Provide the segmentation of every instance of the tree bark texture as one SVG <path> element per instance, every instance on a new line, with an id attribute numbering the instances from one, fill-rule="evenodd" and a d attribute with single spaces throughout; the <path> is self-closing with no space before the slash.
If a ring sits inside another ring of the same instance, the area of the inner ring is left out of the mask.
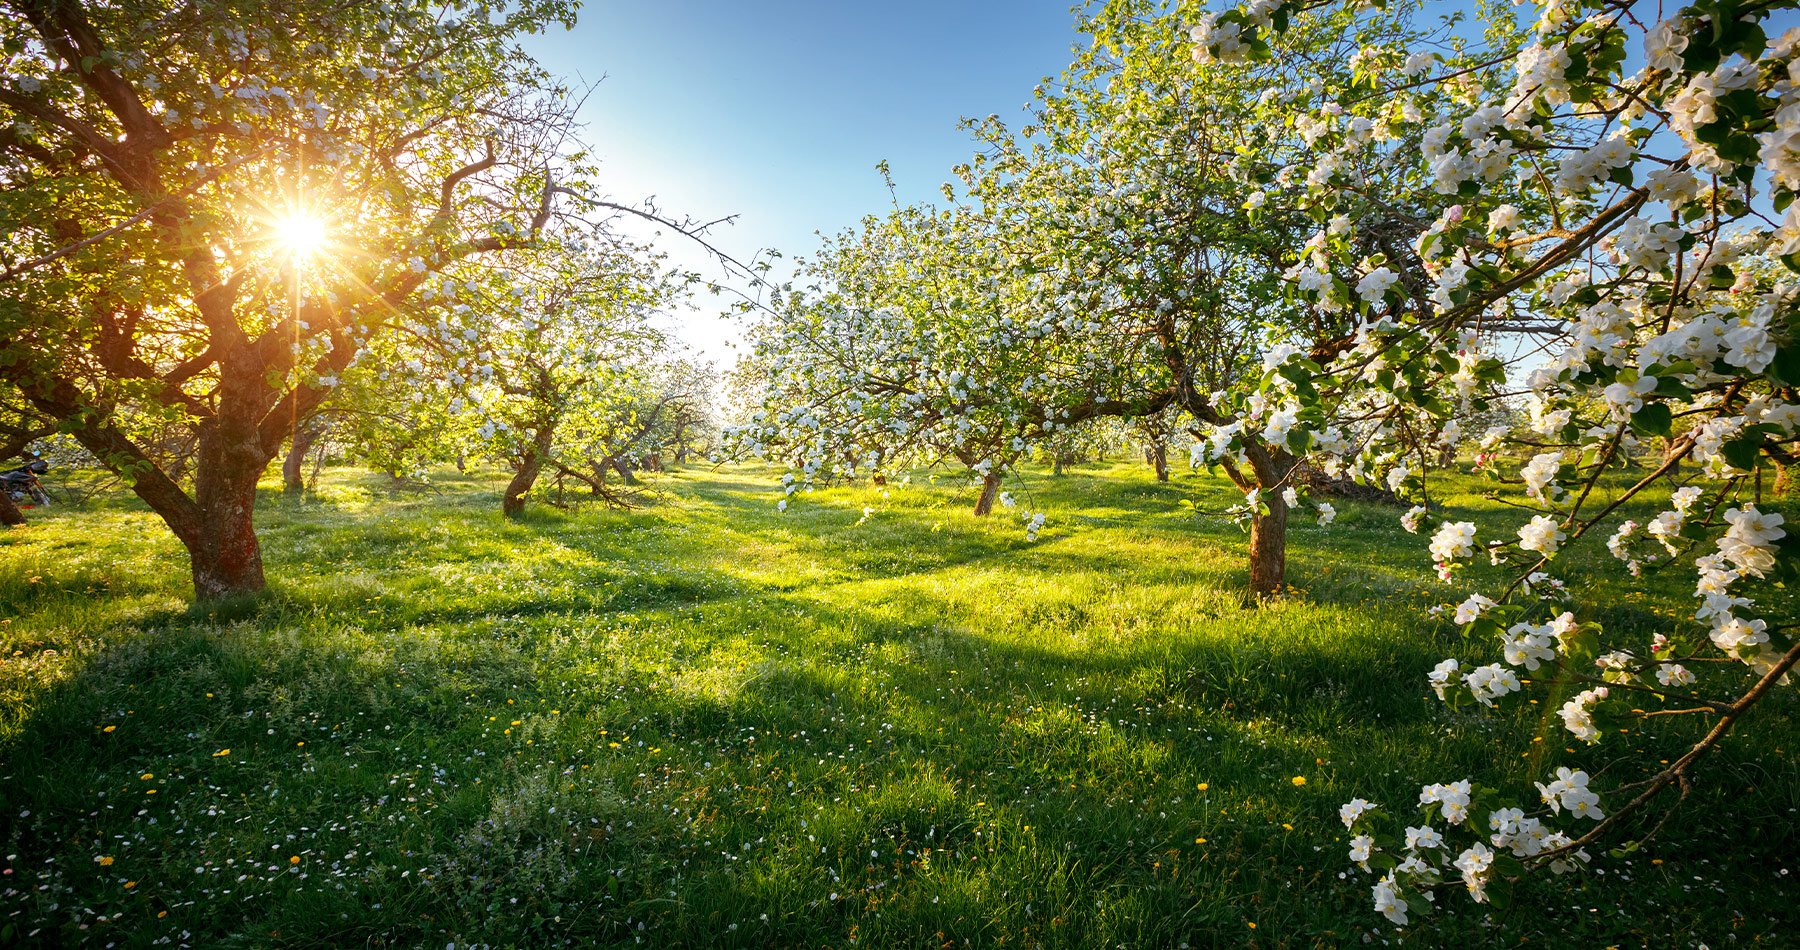
<path id="1" fill-rule="evenodd" d="M 502 501 L 502 515 L 508 518 L 516 518 L 522 514 L 525 504 L 525 497 L 532 489 L 552 448 L 555 428 L 553 423 L 544 423 L 539 425 L 532 444 L 521 458 L 515 474 L 506 488 Z"/>
<path id="2" fill-rule="evenodd" d="M 998 495 L 1003 478 L 1002 474 L 996 470 L 984 476 L 982 490 L 973 513 L 978 516 L 985 516 L 989 514 Z"/>
<path id="3" fill-rule="evenodd" d="M 20 509 L 14 504 L 9 491 L 0 490 L 0 525 L 13 526 L 23 525 L 27 523 Z"/>
<path id="4" fill-rule="evenodd" d="M 1270 513 L 1266 515 L 1258 513 L 1252 516 L 1249 559 L 1251 589 L 1259 598 L 1279 593 L 1284 586 L 1287 506 L 1277 492 L 1272 494 L 1266 503 Z"/>

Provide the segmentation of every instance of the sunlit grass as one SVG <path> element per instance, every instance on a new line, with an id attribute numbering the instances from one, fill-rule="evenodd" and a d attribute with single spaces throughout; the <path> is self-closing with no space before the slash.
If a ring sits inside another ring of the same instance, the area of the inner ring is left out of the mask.
<path id="1" fill-rule="evenodd" d="M 1422 676 L 1460 637 L 1421 611 L 1465 594 L 1424 579 L 1424 538 L 1401 531 L 1396 510 L 1346 503 L 1332 528 L 1295 525 L 1288 599 L 1247 609 L 1239 529 L 1180 507 L 1223 508 L 1234 491 L 1204 476 L 1158 485 L 1139 466 L 1096 466 L 1059 479 L 1037 471 L 1009 490 L 1052 521 L 1034 545 L 1009 513 L 970 517 L 971 492 L 955 478 L 799 494 L 785 515 L 767 471 L 690 469 L 660 479 L 667 500 L 641 512 L 536 510 L 520 523 L 502 521 L 492 474 L 441 473 L 438 493 L 393 492 L 377 477 L 331 470 L 319 492 L 296 499 L 268 491 L 260 513 L 272 590 L 256 601 L 191 610 L 181 549 L 129 498 L 38 513 L 32 527 L 0 536 L 0 826 L 11 871 L 0 890 L 0 943 L 384 946 L 613 944 L 667 946 L 1338 946 L 1393 939 L 1345 854 L 1337 804 L 1358 795 L 1408 812 L 1420 783 L 1461 778 L 1518 790 L 1561 763 L 1628 781 L 1620 751 L 1673 752 L 1682 733 L 1577 749 L 1530 704 L 1491 716 L 1451 714 L 1430 698 Z M 1761 910 L 1792 905 L 1791 842 L 1800 787 L 1792 753 L 1794 700 L 1783 694 L 1734 743 L 1659 842 L 1588 877 L 1544 909 L 1491 915 L 1449 891 L 1415 945 L 1654 946 L 1780 941 L 1786 925 Z M 1683 608 L 1683 578 L 1631 582 L 1609 561 L 1567 560 L 1575 610 L 1644 631 Z M 1439 486 L 1463 517 L 1500 524 L 1471 481 Z M 1568 885 L 1529 882 L 1527 900 Z"/>

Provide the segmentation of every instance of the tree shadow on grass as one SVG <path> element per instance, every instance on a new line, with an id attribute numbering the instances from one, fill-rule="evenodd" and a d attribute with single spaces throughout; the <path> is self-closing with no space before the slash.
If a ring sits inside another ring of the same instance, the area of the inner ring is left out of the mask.
<path id="1" fill-rule="evenodd" d="M 1535 726 L 1523 709 L 1500 719 L 1446 714 L 1420 679 L 1440 651 L 1409 608 L 1324 584 L 1311 602 L 1238 610 L 1226 588 L 1236 560 L 1196 555 L 1214 544 L 1170 531 L 1182 553 L 1145 566 L 1119 533 L 1070 537 L 1022 550 L 972 527 L 925 560 L 907 554 L 793 585 L 762 584 L 729 558 L 706 569 L 648 567 L 624 593 L 591 590 L 600 570 L 546 562 L 538 588 L 456 590 L 409 614 L 415 589 L 381 590 L 391 576 L 338 574 L 282 588 L 235 614 L 146 616 L 26 705 L 0 755 L 5 774 L 27 776 L 0 787 L 0 837 L 78 868 L 83 897 L 116 891 L 72 835 L 145 834 L 144 826 L 103 810 L 88 794 L 148 773 L 224 789 L 245 801 L 274 799 L 227 839 L 262 851 L 292 829 L 341 814 L 338 796 L 363 802 L 394 794 L 386 775 L 419 756 L 490 779 L 392 827 L 390 847 L 412 867 L 467 860 L 457 849 L 506 807 L 529 813 L 471 888 L 367 883 L 329 906 L 309 898 L 241 910 L 225 902 L 182 924 L 219 939 L 280 931 L 282 942 L 424 943 L 445 930 L 628 942 L 643 921 L 659 945 L 863 945 L 1243 945 L 1251 921 L 1278 938 L 1346 944 L 1368 920 L 1366 882 L 1341 883 L 1336 804 L 1358 794 L 1405 809 L 1420 783 L 1473 776 L 1516 787 L 1527 766 L 1494 758 L 1495 741 Z M 574 518 L 505 529 L 611 562 L 635 549 Z M 161 877 L 192 873 L 182 841 L 169 837 Z M 597 777 L 574 792 L 533 791 L 564 772 Z M 1753 857 L 1771 849 L 1752 832 L 1719 839 Z M 526 723 L 502 741 L 500 714 Z M 559 840 L 558 864 L 530 865 Z M 914 528 L 904 535 L 922 546 L 942 537 Z M 659 554 L 679 561 L 707 538 Z M 677 536 L 632 532 L 657 546 Z"/>

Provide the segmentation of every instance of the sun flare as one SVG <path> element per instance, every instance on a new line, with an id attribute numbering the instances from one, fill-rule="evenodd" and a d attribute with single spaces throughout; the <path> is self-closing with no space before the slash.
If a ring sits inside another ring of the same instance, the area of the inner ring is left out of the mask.
<path id="1" fill-rule="evenodd" d="M 275 229 L 279 242 L 292 253 L 301 257 L 310 256 L 322 248 L 326 242 L 326 231 L 324 222 L 317 218 L 301 213 L 275 220 Z"/>

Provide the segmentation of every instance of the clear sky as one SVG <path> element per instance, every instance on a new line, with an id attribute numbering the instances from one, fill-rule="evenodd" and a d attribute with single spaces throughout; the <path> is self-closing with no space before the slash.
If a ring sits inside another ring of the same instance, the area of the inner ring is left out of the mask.
<path id="1" fill-rule="evenodd" d="M 1077 39 L 1073 14 L 1063 0 L 913 0 L 897 3 L 843 0 L 587 0 L 575 30 L 531 38 L 526 46 L 553 73 L 600 83 L 583 109 L 587 140 L 596 147 L 611 194 L 628 203 L 651 195 L 671 215 L 710 219 L 736 214 L 736 223 L 715 233 L 719 245 L 742 260 L 764 247 L 809 256 L 818 243 L 814 231 L 832 233 L 892 206 L 875 166 L 884 159 L 891 163 L 902 203 L 933 199 L 955 163 L 967 160 L 975 146 L 958 120 L 995 114 L 1016 121 L 1040 79 L 1061 72 Z M 729 329 L 710 309 L 686 317 L 677 329 L 685 340 L 724 362 L 730 362 Z M 667 236 L 661 243 L 678 261 L 698 267 L 702 259 Z"/>

